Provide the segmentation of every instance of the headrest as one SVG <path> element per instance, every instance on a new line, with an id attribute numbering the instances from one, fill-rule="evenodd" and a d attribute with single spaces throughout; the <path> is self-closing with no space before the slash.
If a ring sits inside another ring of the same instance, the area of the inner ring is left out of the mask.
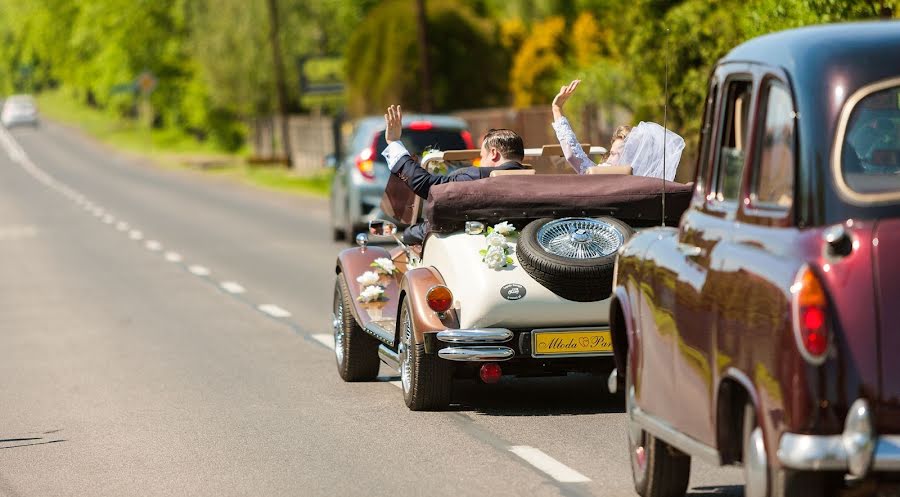
<path id="1" fill-rule="evenodd" d="M 495 170 L 490 173 L 490 177 L 506 176 L 519 175 L 531 175 L 535 174 L 535 169 L 510 169 L 508 170 Z"/>
<path id="2" fill-rule="evenodd" d="M 626 165 L 606 166 L 602 166 L 598 165 L 587 168 L 586 174 L 602 174 L 625 175 L 633 175 L 632 167 Z"/>

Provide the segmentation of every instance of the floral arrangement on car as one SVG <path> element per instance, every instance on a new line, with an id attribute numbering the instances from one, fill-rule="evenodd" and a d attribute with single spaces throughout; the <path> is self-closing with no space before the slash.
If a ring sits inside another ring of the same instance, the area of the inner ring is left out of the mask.
<path id="1" fill-rule="evenodd" d="M 442 161 L 434 161 L 429 164 L 428 169 L 432 174 L 446 175 L 449 171 L 448 167 L 446 163 Z M 429 147 L 423 150 L 421 157 L 423 163 L 428 156 L 441 153 L 441 150 L 434 148 Z"/>
<path id="2" fill-rule="evenodd" d="M 487 248 L 480 250 L 479 253 L 482 257 L 482 261 L 490 268 L 496 270 L 502 269 L 513 263 L 513 258 L 511 257 L 512 249 L 507 237 L 517 236 L 515 226 L 505 221 L 488 228 L 485 237 Z"/>
<path id="3" fill-rule="evenodd" d="M 358 298 L 359 301 L 364 303 L 383 302 L 387 300 L 385 293 L 385 288 L 388 282 L 385 280 L 398 270 L 389 258 L 377 258 L 369 265 L 376 270 L 365 272 L 357 278 L 357 282 L 361 285 L 362 289 Z"/>

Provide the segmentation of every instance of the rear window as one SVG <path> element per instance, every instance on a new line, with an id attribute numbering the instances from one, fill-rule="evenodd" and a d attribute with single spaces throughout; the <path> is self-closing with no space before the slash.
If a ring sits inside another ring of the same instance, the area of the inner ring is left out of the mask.
<path id="1" fill-rule="evenodd" d="M 864 194 L 895 193 L 900 192 L 900 85 L 895 85 L 867 95 L 856 104 L 848 120 L 841 150 L 841 172 L 848 187 L 855 192 Z"/>
<path id="2" fill-rule="evenodd" d="M 423 151 L 430 149 L 435 149 L 443 151 L 448 150 L 457 150 L 466 149 L 467 145 L 460 130 L 442 130 L 438 129 L 426 130 L 416 130 L 404 129 L 401 136 L 401 141 L 409 152 L 414 155 L 421 156 Z M 381 153 L 387 146 L 383 133 L 379 133 L 378 137 L 376 155 L 375 153 L 376 160 L 384 161 Z"/>

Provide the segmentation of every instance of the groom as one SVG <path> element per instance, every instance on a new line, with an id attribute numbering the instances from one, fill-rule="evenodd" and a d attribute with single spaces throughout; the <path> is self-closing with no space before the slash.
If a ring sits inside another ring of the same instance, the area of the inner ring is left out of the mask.
<path id="1" fill-rule="evenodd" d="M 384 116 L 386 125 L 385 138 L 388 144 L 382 154 L 385 158 L 392 173 L 405 182 L 418 196 L 427 199 L 431 186 L 456 181 L 469 181 L 488 178 L 493 170 L 511 170 L 524 169 L 520 161 L 524 159 L 524 147 L 522 138 L 512 130 L 504 129 L 493 129 L 488 132 L 482 143 L 480 158 L 480 167 L 472 166 L 460 169 L 446 176 L 432 174 L 420 166 L 419 162 L 412 158 L 400 140 L 402 129 L 402 113 L 399 105 L 391 105 Z M 409 244 L 422 244 L 428 228 L 422 222 L 406 229 L 404 233 L 404 241 Z"/>

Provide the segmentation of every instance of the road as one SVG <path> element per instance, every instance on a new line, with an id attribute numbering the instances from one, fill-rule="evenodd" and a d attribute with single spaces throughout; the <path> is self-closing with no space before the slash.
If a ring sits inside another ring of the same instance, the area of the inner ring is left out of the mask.
<path id="1" fill-rule="evenodd" d="M 189 172 L 160 169 L 112 151 L 65 127 L 46 122 L 41 128 L 2 132 L 0 159 L 0 459 L 0 496 L 121 496 L 125 495 L 484 496 L 633 496 L 626 449 L 623 405 L 603 393 L 602 381 L 585 377 L 508 381 L 492 386 L 458 382 L 453 409 L 442 413 L 412 413 L 404 406 L 394 373 L 383 366 L 379 382 L 346 384 L 337 377 L 328 335 L 336 253 L 343 247 L 330 241 L 325 201 L 274 194 Z M 743 495 L 742 476 L 737 468 L 713 468 L 695 460 L 692 470 L 690 495 Z"/>

